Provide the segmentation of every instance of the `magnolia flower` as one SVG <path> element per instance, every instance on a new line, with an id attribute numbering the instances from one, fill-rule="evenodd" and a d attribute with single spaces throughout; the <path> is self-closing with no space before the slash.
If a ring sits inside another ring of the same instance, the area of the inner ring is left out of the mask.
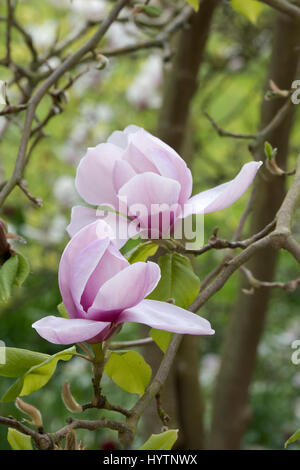
<path id="1" fill-rule="evenodd" d="M 98 221 L 83 228 L 71 239 L 62 256 L 59 268 L 59 285 L 64 305 L 68 313 L 69 319 L 60 317 L 48 316 L 36 322 L 33 326 L 41 336 L 51 342 L 58 344 L 68 344 L 85 341 L 96 343 L 107 339 L 115 332 L 118 326 L 125 322 L 136 322 L 148 325 L 155 328 L 177 333 L 201 335 L 214 333 L 208 321 L 188 311 L 169 303 L 145 299 L 154 289 L 160 278 L 160 269 L 158 265 L 152 262 L 138 262 L 131 265 L 121 254 L 109 237 L 110 228 L 104 221 Z"/>
<path id="2" fill-rule="evenodd" d="M 106 142 L 89 149 L 78 165 L 76 180 L 76 186 L 79 193 L 86 202 L 93 205 L 109 205 L 120 213 L 125 213 L 131 220 L 135 220 L 142 231 L 148 231 L 148 238 L 156 238 L 167 233 L 182 219 L 193 214 L 204 214 L 223 209 L 234 203 L 246 190 L 252 182 L 262 162 L 253 161 L 244 165 L 236 177 L 230 181 L 191 197 L 192 187 L 192 175 L 184 160 L 169 146 L 143 129 L 135 126 L 129 126 L 123 131 L 115 131 Z M 73 211 L 68 231 L 71 236 L 88 221 L 96 220 L 97 216 L 96 210 L 86 207 L 76 206 Z"/>

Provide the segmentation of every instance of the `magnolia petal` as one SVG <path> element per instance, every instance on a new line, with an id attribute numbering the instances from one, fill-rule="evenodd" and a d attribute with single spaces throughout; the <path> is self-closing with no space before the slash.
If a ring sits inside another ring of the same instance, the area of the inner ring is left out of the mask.
<path id="1" fill-rule="evenodd" d="M 100 208 L 96 210 L 88 207 L 80 206 L 76 206 L 72 208 L 70 225 L 68 225 L 67 230 L 70 237 L 73 237 L 79 230 L 92 223 L 97 222 L 106 223 L 109 227 L 107 234 L 119 249 L 126 243 L 129 238 L 133 237 L 139 233 L 138 223 L 130 220 L 127 217 L 112 211 L 106 210 Z"/>
<path id="2" fill-rule="evenodd" d="M 123 160 L 118 160 L 115 164 L 113 172 L 113 179 L 114 187 L 117 194 L 119 190 L 119 189 L 133 177 L 137 174 L 136 173 L 132 167 L 127 161 Z"/>
<path id="3" fill-rule="evenodd" d="M 69 224 L 66 229 L 71 239 L 79 230 L 80 230 L 84 227 L 94 222 L 96 222 L 97 218 L 97 211 L 91 208 L 83 206 L 74 206 L 71 211 L 71 219 Z"/>
<path id="4" fill-rule="evenodd" d="M 243 166 L 241 170 L 235 178 L 230 181 L 198 194 L 189 199 L 187 202 L 181 217 L 183 218 L 193 214 L 208 213 L 221 210 L 231 205 L 241 197 L 242 195 L 248 188 L 252 182 L 258 170 L 263 163 L 264 162 L 249 162 Z"/>
<path id="5" fill-rule="evenodd" d="M 93 303 L 100 289 L 106 282 L 128 266 L 129 266 L 129 262 L 122 256 L 113 243 L 110 243 L 84 287 L 84 292 L 81 298 L 81 304 L 86 312 Z M 76 267 L 79 272 L 79 278 L 80 276 L 81 267 L 87 262 L 83 253 L 82 260 L 82 264 L 78 258 L 76 258 Z M 99 255 L 95 252 L 95 257 L 96 259 Z M 95 242 L 91 245 L 98 243 L 99 242 Z"/>
<path id="6" fill-rule="evenodd" d="M 143 153 L 148 160 L 156 168 L 156 172 L 163 176 L 177 180 L 181 186 L 179 201 L 182 205 L 190 197 L 192 190 L 192 175 L 184 160 L 180 157 L 176 151 L 158 138 L 141 128 L 137 128 L 136 132 L 133 132 L 128 135 L 129 146 L 131 142 L 139 151 Z M 145 169 L 142 171 L 149 171 Z"/>
<path id="7" fill-rule="evenodd" d="M 211 327 L 209 321 L 195 314 L 169 303 L 152 300 L 143 300 L 141 303 L 131 308 L 124 310 L 119 317 L 117 323 L 129 322 L 133 322 L 145 324 L 153 328 L 159 329 L 181 334 L 204 335 L 210 335 L 214 334 L 214 330 Z"/>
<path id="8" fill-rule="evenodd" d="M 64 304 L 70 317 L 76 317 L 78 314 L 78 310 L 74 302 L 70 288 L 70 276 L 72 264 L 74 260 L 81 250 L 82 250 L 89 244 L 96 240 L 106 238 L 108 237 L 111 230 L 107 224 L 101 220 L 99 220 L 81 229 L 70 241 L 66 247 L 62 255 L 59 267 L 59 285 Z"/>
<path id="9" fill-rule="evenodd" d="M 102 205 L 107 204 L 116 207 L 117 199 L 113 184 L 113 170 L 115 162 L 121 158 L 123 153 L 122 149 L 119 147 L 110 143 L 103 143 L 93 148 L 89 148 L 86 154 L 80 161 L 77 171 L 75 183 L 77 189 L 79 193 L 85 201 L 93 205 Z"/>
<path id="10" fill-rule="evenodd" d="M 34 323 L 32 326 L 38 333 L 42 337 L 48 341 L 57 344 L 71 344 L 84 341 L 89 340 L 99 335 L 104 330 L 111 325 L 108 323 L 83 319 L 68 319 L 52 316 L 48 316 Z"/>
<path id="11" fill-rule="evenodd" d="M 85 248 L 81 250 L 72 263 L 70 271 L 70 289 L 72 296 L 77 308 L 82 311 L 83 315 L 87 309 L 86 305 L 90 306 L 94 299 L 95 295 L 95 289 L 89 288 L 89 280 L 96 269 L 101 262 L 101 260 L 107 249 L 110 243 L 109 237 L 104 239 L 96 240 L 88 244 Z"/>
<path id="12" fill-rule="evenodd" d="M 140 206 L 147 210 L 147 215 L 151 215 L 153 209 L 152 205 L 167 205 L 168 207 L 178 203 L 178 199 L 180 191 L 180 184 L 176 181 L 172 179 L 164 177 L 154 173 L 148 172 L 142 174 L 138 174 L 132 178 L 120 189 L 118 194 L 119 198 L 126 198 L 130 214 L 139 211 L 138 207 L 135 211 L 134 207 Z"/>
<path id="13" fill-rule="evenodd" d="M 99 291 L 95 299 L 93 304 L 88 311 L 87 318 L 104 321 L 115 321 L 123 310 L 138 304 L 155 288 L 160 278 L 160 269 L 158 265 L 152 262 L 137 262 L 124 269 L 106 282 Z"/>

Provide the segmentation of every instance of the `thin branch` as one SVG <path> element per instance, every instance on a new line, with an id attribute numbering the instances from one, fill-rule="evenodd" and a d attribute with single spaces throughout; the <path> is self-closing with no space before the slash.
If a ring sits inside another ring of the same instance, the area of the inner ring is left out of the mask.
<path id="1" fill-rule="evenodd" d="M 37 448 L 41 450 L 51 450 L 53 447 L 53 442 L 51 438 L 48 434 L 40 433 L 19 422 L 19 421 L 11 417 L 8 418 L 0 416 L 0 423 L 10 428 L 16 429 L 22 433 L 31 437 L 34 441 Z"/>
<path id="2" fill-rule="evenodd" d="M 51 437 L 56 441 L 62 440 L 71 429 L 86 429 L 92 431 L 94 431 L 100 428 L 107 428 L 121 432 L 130 432 L 130 430 L 125 423 L 118 422 L 104 418 L 94 421 L 90 420 L 68 419 L 68 424 L 56 432 L 51 434 Z"/>
<path id="3" fill-rule="evenodd" d="M 251 144 L 250 150 L 252 151 L 273 131 L 281 124 L 287 115 L 292 105 L 290 97 L 278 111 L 274 117 L 268 125 L 257 133 L 253 134 L 235 133 L 227 131 L 220 127 L 218 125 L 214 119 L 206 112 L 204 112 L 204 116 L 210 121 L 213 127 L 216 131 L 220 137 L 228 137 L 238 139 L 242 139 L 251 140 L 255 141 Z"/>
<path id="4" fill-rule="evenodd" d="M 31 194 L 22 182 L 19 182 L 18 185 L 23 192 L 30 201 L 38 207 L 41 208 L 42 206 L 42 199 L 34 196 Z"/>
<path id="5" fill-rule="evenodd" d="M 174 334 L 157 372 L 153 380 L 146 390 L 144 394 L 137 402 L 131 410 L 131 416 L 125 421 L 130 430 L 130 433 L 126 430 L 119 433 L 120 440 L 127 449 L 130 445 L 133 437 L 139 420 L 145 409 L 155 397 L 158 394 L 168 375 L 172 365 L 179 346 L 182 339 L 182 335 Z"/>
<path id="6" fill-rule="evenodd" d="M 300 21 L 300 8 L 285 0 L 259 0 L 260 2 L 268 5 L 282 13 L 289 15 L 292 19 L 299 21 Z"/>
<path id="7" fill-rule="evenodd" d="M 26 153 L 31 132 L 31 128 L 35 113 L 37 107 L 43 97 L 49 89 L 58 79 L 79 62 L 84 55 L 95 48 L 98 43 L 102 38 L 125 5 L 130 1 L 128 0 L 118 0 L 114 7 L 92 37 L 78 50 L 73 55 L 69 57 L 49 76 L 32 97 L 29 102 L 28 108 L 21 141 L 15 166 L 11 177 L 0 193 L 0 206 L 2 205 L 6 198 L 21 179 L 23 174 L 26 162 Z"/>
<path id="8" fill-rule="evenodd" d="M 98 52 L 107 57 L 118 56 L 126 54 L 135 52 L 139 50 L 147 49 L 152 48 L 164 48 L 174 33 L 175 33 L 189 20 L 193 13 L 193 9 L 188 5 L 186 5 L 175 18 L 175 19 L 168 24 L 165 29 L 161 32 L 153 39 L 138 42 L 134 44 L 122 47 L 110 49 L 100 51 Z M 92 51 L 92 56 L 84 58 L 82 62 L 94 60 L 97 53 L 96 51 Z"/>
<path id="9" fill-rule="evenodd" d="M 241 266 L 240 271 L 244 274 L 250 285 L 253 289 L 258 289 L 262 287 L 271 288 L 278 288 L 291 292 L 295 291 L 300 284 L 300 278 L 286 282 L 273 282 L 261 281 L 254 277 L 254 276 L 251 271 L 247 268 L 243 266 Z"/>
<path id="10" fill-rule="evenodd" d="M 146 345 L 153 344 L 153 339 L 150 337 L 132 341 L 127 341 L 113 342 L 108 345 L 108 349 L 112 350 L 116 350 L 129 348 L 134 347 L 142 347 Z"/>

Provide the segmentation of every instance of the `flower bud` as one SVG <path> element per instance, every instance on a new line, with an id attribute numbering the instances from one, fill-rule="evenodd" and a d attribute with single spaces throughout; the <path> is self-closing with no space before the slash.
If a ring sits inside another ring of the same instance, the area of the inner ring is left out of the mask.
<path id="1" fill-rule="evenodd" d="M 70 382 L 66 381 L 63 386 L 62 391 L 62 398 L 67 409 L 72 412 L 75 413 L 79 413 L 83 411 L 82 406 L 78 404 L 72 395 L 70 389 L 69 383 Z"/>
<path id="2" fill-rule="evenodd" d="M 16 400 L 16 405 L 18 409 L 27 415 L 31 418 L 31 421 L 27 420 L 29 423 L 33 425 L 39 429 L 43 427 L 42 418 L 40 411 L 35 407 L 34 406 L 27 403 L 18 397 Z"/>
<path id="3" fill-rule="evenodd" d="M 97 64 L 97 69 L 100 70 L 104 69 L 109 63 L 109 59 L 105 56 L 101 54 L 97 54 L 97 60 L 98 66 Z"/>

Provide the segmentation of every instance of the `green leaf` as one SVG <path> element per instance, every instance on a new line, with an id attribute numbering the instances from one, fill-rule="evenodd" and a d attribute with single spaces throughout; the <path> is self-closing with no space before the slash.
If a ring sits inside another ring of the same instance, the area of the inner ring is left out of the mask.
<path id="1" fill-rule="evenodd" d="M 135 250 L 140 244 L 141 242 L 141 238 L 139 237 L 135 238 L 130 238 L 126 243 L 120 250 L 121 253 L 128 259 Z"/>
<path id="2" fill-rule="evenodd" d="M 150 335 L 154 341 L 165 354 L 173 335 L 173 333 L 166 331 L 152 328 L 150 331 Z"/>
<path id="3" fill-rule="evenodd" d="M 26 373 L 30 368 L 34 366 L 42 363 L 50 357 L 49 355 L 22 349 L 6 347 L 5 350 L 5 364 L 0 364 L 0 376 L 9 377 L 18 377 Z"/>
<path id="4" fill-rule="evenodd" d="M 186 0 L 188 4 L 189 3 L 195 11 L 198 11 L 199 7 L 199 0 Z"/>
<path id="5" fill-rule="evenodd" d="M 63 318 L 67 318 L 68 319 L 69 317 L 66 309 L 62 301 L 58 306 L 57 304 L 57 309 L 59 313 Z"/>
<path id="6" fill-rule="evenodd" d="M 111 354 L 104 368 L 106 374 L 122 389 L 130 393 L 136 393 L 142 396 L 151 378 L 151 368 L 140 354 L 134 351 L 130 351 L 120 354 L 115 352 Z"/>
<path id="7" fill-rule="evenodd" d="M 265 141 L 264 146 L 264 152 L 265 154 L 268 159 L 272 159 L 273 152 L 273 148 L 271 144 L 269 142 Z"/>
<path id="8" fill-rule="evenodd" d="M 170 253 L 159 258 L 158 263 L 161 269 L 161 278 L 156 288 L 148 297 L 150 299 L 165 301 L 169 299 L 174 299 L 175 304 L 183 308 L 190 306 L 197 296 L 200 288 L 200 281 L 197 275 L 194 272 L 190 260 L 184 256 L 176 253 Z"/>
<path id="9" fill-rule="evenodd" d="M 178 430 L 169 430 L 160 434 L 152 434 L 148 440 L 142 445 L 139 450 L 171 450 L 178 437 Z"/>
<path id="10" fill-rule="evenodd" d="M 19 287 L 23 284 L 29 274 L 30 270 L 30 266 L 28 260 L 21 254 L 19 253 L 16 255 L 18 259 L 18 267 L 16 275 L 13 283 Z"/>
<path id="11" fill-rule="evenodd" d="M 151 256 L 155 255 L 156 251 L 157 253 L 158 246 L 157 244 L 150 242 L 146 242 L 141 244 L 132 251 L 129 256 L 128 261 L 132 264 L 136 262 L 145 262 Z"/>
<path id="12" fill-rule="evenodd" d="M 11 295 L 13 284 L 20 287 L 28 276 L 30 270 L 28 261 L 24 256 L 18 253 L 9 258 L 3 265 L 0 270 L 0 301 L 7 302 Z"/>
<path id="13" fill-rule="evenodd" d="M 17 274 L 19 261 L 18 257 L 15 255 L 9 258 L 2 266 L 0 270 L 0 300 L 6 303 L 11 295 L 12 287 L 14 283 Z"/>
<path id="14" fill-rule="evenodd" d="M 33 450 L 32 444 L 31 441 L 31 437 L 24 434 L 12 428 L 8 429 L 7 439 L 10 445 L 13 450 Z"/>
<path id="15" fill-rule="evenodd" d="M 136 4 L 135 7 L 138 11 L 139 12 L 143 13 L 150 17 L 158 17 L 164 12 L 159 8 L 154 6 L 141 4 Z"/>
<path id="16" fill-rule="evenodd" d="M 290 444 L 300 439 L 300 429 L 298 430 L 285 442 L 284 446 L 285 448 Z"/>
<path id="17" fill-rule="evenodd" d="M 45 360 L 31 367 L 22 375 L 18 379 L 9 389 L 2 398 L 1 401 L 6 402 L 13 401 L 19 396 L 23 396 L 28 395 L 42 388 L 50 379 L 54 373 L 59 360 L 68 361 L 76 352 L 76 347 L 72 345 L 72 347 L 59 352 L 52 356 L 47 355 Z"/>
<path id="18" fill-rule="evenodd" d="M 272 160 L 276 158 L 277 152 L 277 148 L 273 148 L 271 144 L 269 142 L 265 141 L 264 146 L 264 152 L 268 160 Z"/>
<path id="19" fill-rule="evenodd" d="M 264 7 L 261 3 L 255 0 L 231 0 L 231 4 L 233 9 L 238 13 L 242 14 L 244 16 L 253 23 L 256 24 L 259 16 L 262 11 Z"/>

